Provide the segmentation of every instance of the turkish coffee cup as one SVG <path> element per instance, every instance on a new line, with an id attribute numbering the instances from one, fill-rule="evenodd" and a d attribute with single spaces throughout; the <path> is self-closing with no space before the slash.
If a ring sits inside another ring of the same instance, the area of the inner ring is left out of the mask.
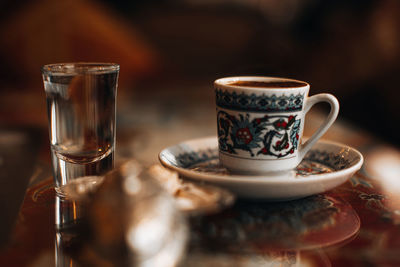
<path id="1" fill-rule="evenodd" d="M 295 168 L 302 160 L 306 154 L 311 148 L 331 126 L 337 117 L 339 110 L 339 103 L 333 95 L 325 93 L 309 96 L 310 85 L 306 82 L 287 78 L 240 76 L 217 79 L 214 84 L 216 100 L 219 158 L 222 165 L 232 172 L 237 173 L 253 175 L 284 172 Z M 330 104 L 331 110 L 316 132 L 305 142 L 301 142 L 303 134 L 305 116 L 312 107 L 318 102 L 326 102 Z"/>

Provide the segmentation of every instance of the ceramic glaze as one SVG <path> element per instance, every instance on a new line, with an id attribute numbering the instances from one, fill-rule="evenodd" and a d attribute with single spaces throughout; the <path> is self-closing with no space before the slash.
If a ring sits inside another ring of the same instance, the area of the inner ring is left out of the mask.
<path id="1" fill-rule="evenodd" d="M 232 172 L 247 174 L 280 173 L 294 169 L 301 161 L 305 155 L 334 122 L 338 114 L 339 106 L 337 99 L 331 94 L 320 94 L 308 97 L 310 87 L 308 83 L 291 79 L 267 77 L 232 77 L 216 80 L 214 84 L 215 88 L 216 100 L 219 157 L 222 164 Z M 331 110 L 326 119 L 312 137 L 305 143 L 301 144 L 305 116 L 314 104 L 325 101 L 330 104 Z M 237 85 L 241 82 L 254 82 L 262 84 L 275 83 L 281 83 L 283 87 L 253 87 Z M 290 88 L 290 84 L 298 85 Z"/>
<path id="2" fill-rule="evenodd" d="M 218 154 L 218 139 L 215 137 L 209 137 L 200 139 L 190 140 L 164 149 L 159 155 L 159 159 L 163 165 L 179 172 L 181 176 L 186 177 L 203 182 L 214 184 L 228 189 L 240 197 L 244 198 L 259 199 L 271 201 L 279 201 L 295 199 L 325 192 L 345 182 L 357 171 L 361 168 L 363 161 L 363 156 L 355 149 L 339 143 L 320 141 L 308 152 L 301 163 L 295 170 L 287 172 L 277 176 L 272 174 L 256 175 L 249 175 L 233 173 L 221 165 Z"/>

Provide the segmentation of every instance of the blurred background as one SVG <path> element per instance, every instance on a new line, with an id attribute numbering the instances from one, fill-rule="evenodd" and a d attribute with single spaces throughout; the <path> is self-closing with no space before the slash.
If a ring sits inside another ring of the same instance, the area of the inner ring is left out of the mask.
<path id="1" fill-rule="evenodd" d="M 357 127 L 364 128 L 388 142 L 400 146 L 399 129 L 400 106 L 398 102 L 400 95 L 398 76 L 400 69 L 400 1 L 394 0 L 151 0 L 144 1 L 102 0 L 22 0 L 18 1 L 2 0 L 0 4 L 0 29 L 2 36 L 0 43 L 0 127 L 29 126 L 47 129 L 46 105 L 40 71 L 42 64 L 81 61 L 114 62 L 121 64 L 118 110 L 119 114 L 150 112 L 154 108 L 161 112 L 175 108 L 178 116 L 180 105 L 184 105 L 185 97 L 194 97 L 209 104 L 213 102 L 212 81 L 218 77 L 236 75 L 256 75 L 289 77 L 308 81 L 311 85 L 311 94 L 329 92 L 337 96 L 341 104 L 340 117 Z M 140 115 L 131 119 L 122 116 L 118 123 L 124 125 L 135 124 L 146 126 Z M 189 119 L 201 118 L 202 114 L 193 113 Z M 150 105 L 157 102 L 163 105 Z"/>

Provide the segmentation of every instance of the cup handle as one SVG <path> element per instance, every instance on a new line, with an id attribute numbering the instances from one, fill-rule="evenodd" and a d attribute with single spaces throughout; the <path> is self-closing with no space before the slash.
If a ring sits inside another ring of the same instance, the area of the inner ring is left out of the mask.
<path id="1" fill-rule="evenodd" d="M 326 132 L 336 119 L 338 115 L 339 111 L 339 103 L 335 96 L 328 94 L 325 93 L 321 94 L 317 94 L 307 98 L 305 109 L 305 116 L 311 108 L 317 103 L 322 102 L 326 102 L 330 104 L 330 112 L 328 116 L 322 124 L 318 129 L 305 143 L 300 146 L 299 153 L 299 163 L 311 148 L 322 136 Z"/>

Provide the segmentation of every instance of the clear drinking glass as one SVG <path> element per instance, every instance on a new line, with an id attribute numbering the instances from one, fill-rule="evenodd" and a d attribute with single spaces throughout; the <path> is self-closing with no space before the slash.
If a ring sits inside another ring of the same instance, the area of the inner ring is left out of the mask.
<path id="1" fill-rule="evenodd" d="M 47 102 L 51 153 L 56 192 L 62 196 L 67 196 L 68 188 L 72 186 L 85 190 L 90 189 L 98 183 L 101 175 L 113 168 L 115 143 L 115 131 L 116 99 L 119 65 L 111 63 L 63 63 L 42 66 L 42 73 Z"/>

